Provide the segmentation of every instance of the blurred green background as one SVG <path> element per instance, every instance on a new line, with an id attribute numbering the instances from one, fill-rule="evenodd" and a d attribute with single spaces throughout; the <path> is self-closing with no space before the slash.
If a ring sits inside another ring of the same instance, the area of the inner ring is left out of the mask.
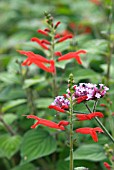
<path id="1" fill-rule="evenodd" d="M 66 92 L 68 76 L 71 71 L 74 75 L 75 83 L 83 82 L 104 83 L 110 87 L 110 91 L 108 95 L 98 103 L 97 111 L 102 111 L 105 116 L 103 123 L 114 137 L 114 118 L 112 114 L 114 111 L 113 101 L 114 97 L 114 69 L 113 65 L 114 61 L 114 19 L 111 1 L 107 0 L 48 0 L 1 0 L 0 3 L 0 170 L 69 170 L 69 162 L 67 158 L 69 157 L 69 149 L 67 146 L 67 140 L 65 132 L 61 132 L 43 127 L 39 127 L 35 130 L 29 130 L 33 122 L 32 120 L 28 120 L 22 115 L 33 113 L 41 117 L 56 121 L 55 112 L 51 111 L 47 108 L 53 100 L 51 92 L 51 76 L 33 65 L 28 68 L 21 67 L 21 63 L 25 58 L 15 51 L 21 49 L 35 52 L 40 54 L 45 55 L 44 50 L 39 47 L 35 44 L 30 42 L 31 37 L 37 37 L 42 38 L 42 35 L 38 35 L 37 30 L 46 28 L 46 24 L 44 14 L 45 11 L 49 12 L 54 18 L 54 22 L 60 21 L 61 23 L 57 31 L 63 34 L 73 34 L 73 41 L 69 40 L 58 45 L 57 49 L 63 53 L 83 49 L 87 50 L 87 55 L 81 57 L 84 65 L 80 66 L 74 61 L 70 61 L 62 64 L 57 64 L 58 79 L 58 83 L 63 82 L 59 89 L 59 93 L 60 95 Z M 113 145 L 105 135 L 99 135 L 99 141 L 97 144 L 92 141 L 91 137 L 80 135 L 81 136 L 76 136 L 77 142 L 74 147 L 74 160 L 75 166 L 84 166 L 89 168 L 89 170 L 105 170 L 102 163 L 107 160 L 103 147 L 107 142 L 113 149 Z M 92 127 L 96 126 L 96 122 L 94 120 L 85 122 L 77 123 L 76 127 L 90 126 Z M 85 111 L 85 107 L 81 104 L 75 109 Z M 105 103 L 106 107 L 100 107 L 100 103 Z M 64 114 L 59 117 L 64 118 Z M 58 139 L 56 140 L 56 134 Z"/>

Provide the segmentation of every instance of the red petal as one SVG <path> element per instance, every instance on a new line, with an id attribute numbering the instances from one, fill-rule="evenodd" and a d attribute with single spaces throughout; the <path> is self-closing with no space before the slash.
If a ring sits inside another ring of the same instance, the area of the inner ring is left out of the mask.
<path id="1" fill-rule="evenodd" d="M 68 123 L 70 122 L 66 121 L 63 120 L 59 122 L 58 125 L 59 126 L 64 125 L 62 126 L 66 126 L 70 124 Z"/>
<path id="2" fill-rule="evenodd" d="M 48 36 L 48 33 L 46 31 L 42 30 L 38 29 L 40 30 L 37 30 L 37 32 L 42 34 Z"/>
<path id="3" fill-rule="evenodd" d="M 53 109 L 60 112 L 64 113 L 65 111 L 65 110 L 60 108 L 60 107 L 54 105 L 50 105 L 49 108 L 52 109 Z"/>
<path id="4" fill-rule="evenodd" d="M 111 170 L 111 166 L 106 162 L 104 162 L 104 166 L 109 170 Z"/>
<path id="5" fill-rule="evenodd" d="M 39 38 L 34 37 L 30 40 L 37 43 L 43 48 L 47 50 L 49 50 L 49 49 L 45 44 L 41 43 L 41 40 L 37 39 Z"/>
<path id="6" fill-rule="evenodd" d="M 73 38 L 73 36 L 71 35 L 67 35 L 65 36 L 64 36 L 58 40 L 58 42 L 62 42 L 68 39 Z"/>
<path id="7" fill-rule="evenodd" d="M 96 142 L 98 142 L 98 138 L 96 133 L 93 129 L 90 133 L 90 135 L 91 135 L 93 140 Z"/>

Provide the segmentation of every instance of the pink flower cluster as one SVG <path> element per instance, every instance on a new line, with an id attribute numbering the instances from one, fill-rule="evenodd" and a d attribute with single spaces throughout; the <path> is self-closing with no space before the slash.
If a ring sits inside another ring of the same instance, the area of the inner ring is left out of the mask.
<path id="1" fill-rule="evenodd" d="M 107 87 L 103 84 L 95 85 L 97 84 L 87 83 L 80 83 L 79 85 L 75 85 L 73 86 L 74 90 L 73 99 L 74 101 L 76 98 L 77 102 L 78 103 L 79 103 L 86 100 L 86 101 L 91 100 L 95 100 L 103 97 L 109 89 L 108 87 Z M 70 95 L 70 91 L 71 90 L 67 89 L 67 93 L 69 94 L 65 95 L 68 97 Z"/>

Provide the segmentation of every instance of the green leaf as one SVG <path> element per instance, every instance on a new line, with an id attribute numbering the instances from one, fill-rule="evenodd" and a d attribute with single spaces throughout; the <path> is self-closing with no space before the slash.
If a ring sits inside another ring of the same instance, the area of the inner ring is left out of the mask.
<path id="1" fill-rule="evenodd" d="M 17 115 L 11 114 L 13 113 L 9 113 L 4 115 L 3 116 L 3 120 L 4 120 L 6 124 L 10 125 L 11 124 L 17 119 Z M 0 122 L 0 128 L 5 126 Z"/>
<path id="2" fill-rule="evenodd" d="M 47 108 L 53 101 L 53 99 L 51 98 L 41 98 L 37 100 L 36 101 L 36 107 L 39 108 Z"/>
<path id="3" fill-rule="evenodd" d="M 11 84 L 18 83 L 19 85 L 19 78 L 14 74 L 6 72 L 2 72 L 1 74 L 0 72 L 0 81 L 2 81 L 7 84 Z"/>
<path id="4" fill-rule="evenodd" d="M 16 99 L 18 100 L 13 100 L 8 102 L 3 105 L 2 110 L 4 112 L 14 107 L 24 103 L 26 102 L 26 99 Z"/>
<path id="5" fill-rule="evenodd" d="M 33 164 L 29 163 L 28 164 L 16 166 L 16 167 L 11 170 L 36 170 L 35 166 Z"/>
<path id="6" fill-rule="evenodd" d="M 33 130 L 29 130 L 24 136 L 22 141 L 21 150 L 22 163 L 24 163 L 29 162 L 38 158 L 40 158 L 44 156 L 46 156 L 52 153 L 56 150 L 56 142 L 54 138 L 46 131 L 40 128 Z"/>
<path id="7" fill-rule="evenodd" d="M 20 145 L 21 141 L 21 137 L 19 135 L 13 136 L 11 136 L 7 134 L 3 135 L 0 137 L 0 157 L 5 157 L 9 159 L 19 150 Z"/>
<path id="8" fill-rule="evenodd" d="M 95 144 L 86 144 L 79 147 L 79 148 L 74 151 L 74 160 L 87 160 L 96 162 L 99 161 L 104 161 L 102 160 L 106 159 L 105 152 L 104 154 L 103 147 L 101 145 Z M 69 160 L 69 158 L 66 159 Z"/>
<path id="9" fill-rule="evenodd" d="M 43 77 L 41 78 L 37 79 L 39 78 L 35 79 L 26 79 L 24 82 L 23 89 L 27 88 L 34 85 L 45 81 L 45 78 Z"/>
<path id="10" fill-rule="evenodd" d="M 66 72 L 66 77 L 64 78 L 68 79 L 69 74 L 72 72 L 74 76 L 76 82 L 77 82 L 83 79 L 90 79 L 93 83 L 99 80 L 100 76 L 99 74 L 90 69 L 86 69 L 86 72 L 85 69 L 79 68 L 76 69 L 78 70 L 73 69 L 72 71 L 72 67 L 71 69 L 67 69 Z"/>

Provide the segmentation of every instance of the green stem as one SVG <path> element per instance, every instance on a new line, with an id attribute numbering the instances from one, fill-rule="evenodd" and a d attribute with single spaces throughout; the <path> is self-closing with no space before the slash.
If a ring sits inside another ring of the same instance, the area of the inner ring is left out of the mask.
<path id="1" fill-rule="evenodd" d="M 51 31 L 51 59 L 55 61 L 54 58 L 54 50 L 55 46 L 54 39 L 55 34 L 55 30 L 52 26 Z M 56 70 L 56 66 L 55 69 L 55 73 L 53 75 L 53 97 L 54 97 L 58 95 L 57 84 L 56 79 L 57 75 Z"/>
<path id="2" fill-rule="evenodd" d="M 104 131 L 106 135 L 110 138 L 110 139 L 114 144 L 114 138 L 113 138 L 105 127 L 100 120 L 96 117 L 95 118 L 95 119 L 99 125 Z M 88 105 L 87 104 L 86 102 L 85 105 L 86 107 L 90 113 L 92 112 Z"/>
<path id="3" fill-rule="evenodd" d="M 2 123 L 9 133 L 13 136 L 15 135 L 15 133 L 12 128 L 12 127 L 7 124 L 1 116 L 0 117 L 0 122 L 2 122 Z"/>
<path id="4" fill-rule="evenodd" d="M 73 111 L 73 106 L 72 99 L 71 97 L 70 106 L 70 169 L 68 170 L 73 170 L 73 121 L 72 117 Z"/>
<path id="5" fill-rule="evenodd" d="M 110 74 L 110 70 L 112 55 L 112 48 L 111 33 L 111 29 L 113 18 L 113 6 L 112 2 L 113 4 L 112 0 L 111 0 L 110 5 L 111 3 L 110 8 L 110 12 L 108 20 L 109 24 L 108 33 L 108 49 L 107 64 L 107 71 L 106 75 L 107 83 L 106 81 L 107 86 L 109 86 Z"/>

